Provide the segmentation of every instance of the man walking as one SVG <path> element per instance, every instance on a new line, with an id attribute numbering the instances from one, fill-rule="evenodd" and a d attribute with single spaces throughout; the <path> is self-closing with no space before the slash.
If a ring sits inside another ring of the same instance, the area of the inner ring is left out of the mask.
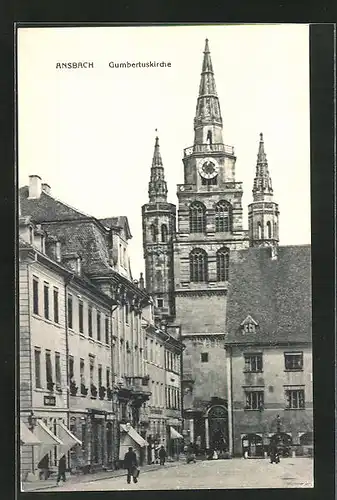
<path id="1" fill-rule="evenodd" d="M 138 465 L 136 453 L 134 452 L 132 447 L 129 447 L 128 451 L 125 455 L 124 460 L 124 466 L 127 470 L 127 483 L 130 484 L 131 480 L 131 475 L 133 478 L 133 482 L 136 483 L 138 482 L 137 475 L 138 469 L 137 467 Z"/>
<path id="2" fill-rule="evenodd" d="M 61 478 L 64 483 L 66 480 L 66 474 L 65 476 L 66 468 L 66 458 L 64 454 L 60 459 L 58 465 L 58 473 L 57 480 L 57 484 L 58 486 Z"/>
<path id="3" fill-rule="evenodd" d="M 159 453 L 160 465 L 164 465 L 165 464 L 165 460 L 167 455 L 163 445 L 162 445 L 159 451 Z"/>

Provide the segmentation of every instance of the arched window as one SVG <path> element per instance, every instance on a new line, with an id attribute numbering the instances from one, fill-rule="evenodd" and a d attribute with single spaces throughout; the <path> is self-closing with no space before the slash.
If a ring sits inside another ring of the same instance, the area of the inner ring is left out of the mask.
<path id="1" fill-rule="evenodd" d="M 156 242 L 157 240 L 157 230 L 155 225 L 153 223 L 150 228 L 151 234 L 152 242 Z"/>
<path id="2" fill-rule="evenodd" d="M 223 200 L 217 203 L 215 207 L 215 228 L 216 232 L 230 232 L 232 229 L 232 208 L 229 202 Z"/>
<path id="3" fill-rule="evenodd" d="M 207 253 L 202 249 L 196 248 L 191 251 L 190 256 L 190 282 L 206 282 L 208 279 L 208 262 Z"/>
<path id="4" fill-rule="evenodd" d="M 206 142 L 210 145 L 212 145 L 212 132 L 213 131 L 209 130 L 208 129 Z"/>
<path id="5" fill-rule="evenodd" d="M 217 251 L 216 257 L 217 269 L 217 281 L 228 281 L 229 271 L 229 249 L 224 247 Z"/>
<path id="6" fill-rule="evenodd" d="M 206 209 L 204 205 L 202 203 L 198 202 L 193 202 L 190 207 L 190 232 L 193 233 L 201 233 L 205 232 L 206 220 Z"/>
<path id="7" fill-rule="evenodd" d="M 262 239 L 262 227 L 260 222 L 259 221 L 257 226 L 258 228 L 258 239 Z"/>
<path id="8" fill-rule="evenodd" d="M 167 242 L 168 232 L 167 225 L 163 224 L 162 224 L 161 229 L 161 238 L 162 242 Z"/>
<path id="9" fill-rule="evenodd" d="M 267 228 L 267 237 L 270 239 L 272 236 L 271 222 L 269 221 L 268 220 L 266 224 Z"/>

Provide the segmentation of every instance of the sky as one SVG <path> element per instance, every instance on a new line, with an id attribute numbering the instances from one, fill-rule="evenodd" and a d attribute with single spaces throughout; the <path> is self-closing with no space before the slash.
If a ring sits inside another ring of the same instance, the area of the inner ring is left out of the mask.
<path id="1" fill-rule="evenodd" d="M 227 25 L 116 27 L 18 28 L 18 166 L 19 186 L 28 185 L 28 175 L 36 174 L 51 186 L 52 195 L 83 212 L 98 218 L 121 215 L 127 215 L 133 238 L 128 242 L 133 277 L 137 278 L 144 269 L 142 238 L 141 206 L 148 202 L 148 185 L 155 138 L 158 134 L 168 188 L 168 202 L 177 203 L 176 185 L 183 182 L 183 149 L 193 144 L 193 124 L 198 92 L 205 39 L 208 38 L 223 121 L 223 138 L 225 144 L 234 146 L 236 157 L 236 181 L 243 181 L 244 228 L 248 227 L 247 206 L 252 200 L 252 190 L 260 132 L 264 133 L 265 147 L 276 201 L 280 210 L 279 228 L 281 245 L 306 244 L 311 243 L 310 224 L 309 60 L 309 25 L 283 24 L 277 25 Z M 153 61 L 171 63 L 170 67 L 130 68 L 111 68 L 108 63 Z M 57 62 L 84 62 L 94 62 L 93 69 L 57 69 Z"/>

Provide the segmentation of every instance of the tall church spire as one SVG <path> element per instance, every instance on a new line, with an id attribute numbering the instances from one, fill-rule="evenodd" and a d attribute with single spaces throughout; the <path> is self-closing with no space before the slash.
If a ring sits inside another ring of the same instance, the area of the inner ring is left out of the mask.
<path id="1" fill-rule="evenodd" d="M 199 94 L 197 100 L 196 112 L 194 120 L 195 140 L 195 144 L 208 143 L 206 142 L 217 143 L 222 143 L 222 120 L 219 101 L 217 93 L 213 68 L 209 47 L 208 40 L 206 38 L 199 89 Z"/>
<path id="2" fill-rule="evenodd" d="M 149 198 L 150 203 L 161 202 L 167 202 L 167 184 L 165 180 L 163 164 L 160 152 L 159 145 L 159 140 L 158 135 L 155 139 L 155 143 L 151 169 L 151 173 L 148 192 Z"/>
<path id="3" fill-rule="evenodd" d="M 260 133 L 260 139 L 258 152 L 257 159 L 256 170 L 256 174 L 254 179 L 253 190 L 253 201 L 260 201 L 270 199 L 272 199 L 273 192 L 271 178 L 268 169 L 268 164 L 266 155 L 264 147 L 264 142 L 263 135 L 264 134 Z"/>
<path id="4" fill-rule="evenodd" d="M 249 204 L 248 208 L 249 238 L 251 246 L 256 246 L 277 245 L 279 240 L 279 229 L 278 222 L 279 212 L 278 205 L 273 200 L 273 192 L 271 178 L 268 169 L 268 164 L 264 146 L 263 134 L 261 132 L 257 158 L 256 171 L 253 187 L 253 202 Z"/>

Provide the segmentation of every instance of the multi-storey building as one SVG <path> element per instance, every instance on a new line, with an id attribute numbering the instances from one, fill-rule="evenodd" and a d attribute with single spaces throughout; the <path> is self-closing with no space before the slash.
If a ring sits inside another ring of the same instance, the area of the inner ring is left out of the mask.
<path id="1" fill-rule="evenodd" d="M 156 142 L 149 187 L 149 203 L 143 206 L 143 241 L 146 275 L 146 289 L 153 297 L 156 305 L 163 306 L 162 297 L 157 286 L 157 277 L 164 275 L 172 278 L 165 281 L 171 307 L 169 316 L 164 317 L 160 308 L 155 311 L 158 321 L 165 320 L 167 327 L 177 325 L 180 337 L 185 346 L 183 357 L 183 392 L 184 432 L 190 441 L 205 450 L 217 448 L 238 452 L 237 429 L 236 425 L 240 427 L 240 434 L 250 432 L 248 423 L 247 428 L 235 421 L 241 415 L 228 407 L 234 392 L 237 398 L 237 380 L 232 379 L 231 356 L 225 347 L 232 334 L 229 321 L 236 302 L 230 298 L 232 291 L 237 289 L 239 294 L 250 290 L 250 283 L 245 283 L 237 269 L 236 260 L 244 260 L 254 253 L 256 259 L 263 267 L 266 251 L 272 252 L 274 268 L 288 266 L 288 271 L 297 265 L 297 256 L 303 252 L 311 253 L 309 248 L 298 246 L 291 253 L 279 245 L 279 208 L 275 202 L 262 133 L 260 137 L 253 190 L 253 200 L 248 207 L 248 230 L 243 228 L 242 183 L 237 180 L 235 170 L 236 158 L 233 146 L 226 145 L 223 139 L 222 119 L 209 47 L 206 39 L 194 124 L 194 144 L 183 151 L 184 183 L 177 186 L 177 228 L 174 224 L 175 206 L 167 203 L 167 193 L 162 160 L 159 154 L 158 138 Z M 307 258 L 302 262 L 301 275 L 296 274 L 296 289 L 306 297 L 305 285 L 310 288 L 310 263 Z M 310 305 L 302 310 L 303 318 L 297 316 L 296 320 L 307 325 L 306 350 L 311 351 Z M 286 329 L 279 329 L 274 347 L 283 360 L 285 344 L 290 338 Z M 164 241 L 172 241 L 171 247 L 158 239 L 161 231 L 152 229 L 153 224 L 164 224 L 167 216 L 171 222 L 171 230 Z M 286 293 L 290 283 L 280 279 L 273 300 Z M 269 275 L 259 273 L 259 266 L 252 266 L 261 282 L 258 286 L 268 288 Z M 311 391 L 309 379 L 310 363 L 306 363 L 307 375 L 303 375 L 310 406 Z M 273 315 L 273 329 L 279 319 L 277 308 L 269 308 L 267 313 Z M 286 413 L 288 419 L 298 419 L 298 411 Z M 253 307 L 240 322 L 250 315 L 254 318 Z M 250 292 L 259 301 L 257 288 Z M 166 203 L 165 216 L 159 203 Z M 242 349 L 245 349 L 245 336 L 242 340 Z M 296 342 L 289 349 L 298 349 Z M 312 422 L 309 410 L 307 422 Z M 300 324 L 295 327 L 297 331 L 303 328 Z M 267 383 L 274 387 L 275 380 Z M 268 397 L 272 399 L 272 389 Z M 275 371 L 273 377 L 278 377 Z"/>
<path id="2" fill-rule="evenodd" d="M 286 246 L 276 249 L 266 248 L 250 248 L 231 255 L 231 271 L 237 278 L 232 281 L 228 301 L 226 346 L 228 378 L 231 382 L 228 398 L 229 440 L 229 449 L 236 455 L 240 455 L 245 448 L 249 455 L 263 455 L 267 450 L 271 440 L 280 440 L 286 453 L 294 452 L 302 454 L 309 450 L 313 440 L 313 413 L 311 339 L 311 266 L 310 245 L 306 246 Z"/>
<path id="3" fill-rule="evenodd" d="M 145 334 L 142 325 L 142 313 L 147 317 L 150 324 L 154 325 L 151 298 L 144 289 L 142 276 L 139 282 L 132 279 L 127 244 L 131 234 L 126 217 L 113 217 L 99 220 L 84 214 L 53 197 L 49 186 L 41 183 L 39 176 L 30 176 L 30 184 L 20 189 L 20 311 L 21 407 L 23 423 L 36 422 L 35 435 L 45 421 L 55 437 L 49 438 L 50 465 L 56 466 L 61 444 L 56 440 L 66 432 L 69 450 L 68 463 L 71 468 L 93 469 L 117 466 L 130 445 L 134 446 L 141 462 L 147 461 L 146 448 L 148 443 L 145 439 L 142 425 L 147 415 L 146 403 L 151 395 L 151 387 L 146 376 L 145 351 Z M 156 348 L 161 345 L 161 359 L 158 364 L 163 370 L 161 378 L 156 375 L 152 398 L 154 411 L 165 407 L 165 363 L 163 342 L 155 335 Z M 23 461 L 31 464 L 31 447 L 23 448 Z M 58 421 L 66 427 L 58 431 Z M 45 450 L 45 445 L 35 455 Z"/>
<path id="4" fill-rule="evenodd" d="M 154 321 L 153 312 L 151 308 L 144 310 L 143 323 L 145 342 L 146 375 L 148 380 L 151 397 L 147 406 L 146 431 L 144 435 L 149 444 L 148 451 L 148 462 L 151 463 L 158 459 L 157 452 L 161 444 L 165 447 L 169 456 L 173 457 L 177 453 L 173 443 L 182 436 L 179 432 L 182 427 L 181 398 L 180 392 L 181 380 L 181 365 L 182 345 L 180 341 L 167 330 L 157 327 Z"/>

